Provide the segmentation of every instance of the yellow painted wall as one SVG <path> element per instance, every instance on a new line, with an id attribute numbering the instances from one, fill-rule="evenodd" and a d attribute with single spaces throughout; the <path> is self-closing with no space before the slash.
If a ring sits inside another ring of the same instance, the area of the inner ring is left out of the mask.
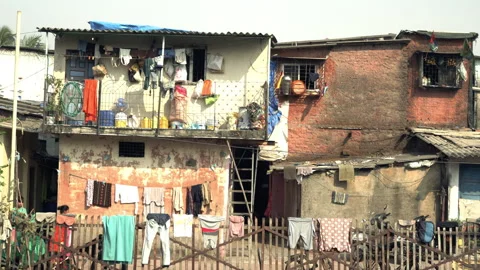
<path id="1" fill-rule="evenodd" d="M 239 111 L 239 107 L 245 106 L 254 101 L 264 105 L 265 91 L 262 87 L 268 79 L 269 38 L 220 37 L 166 37 L 166 47 L 185 48 L 206 48 L 207 54 L 221 54 L 224 58 L 224 73 L 206 73 L 206 78 L 214 81 L 214 89 L 220 97 L 214 105 L 206 106 L 204 100 L 191 98 L 195 86 L 195 82 L 186 86 L 188 93 L 187 123 L 202 122 L 208 119 L 215 119 L 217 126 L 224 124 L 230 113 Z M 144 117 L 152 117 L 152 112 L 158 112 L 158 106 L 159 88 L 151 92 L 143 90 L 143 83 L 129 83 L 127 75 L 128 67 L 120 65 L 114 68 L 111 58 L 103 58 L 99 61 L 106 66 L 109 73 L 102 81 L 102 95 L 101 110 L 109 110 L 114 108 L 114 104 L 118 98 L 125 98 L 131 107 L 126 114 L 132 114 L 140 119 Z M 119 48 L 128 48 L 149 49 L 154 40 L 157 48 L 162 46 L 162 37 L 114 36 L 98 36 L 98 44 L 109 45 Z M 56 40 L 54 75 L 59 78 L 65 78 L 66 49 L 76 49 L 78 39 L 92 42 L 90 35 L 66 35 Z M 170 110 L 170 103 L 168 97 L 161 100 L 160 113 L 168 117 Z"/>
<path id="2" fill-rule="evenodd" d="M 7 165 L 8 165 L 8 161 L 10 154 L 11 149 L 10 151 L 11 140 L 10 131 L 3 129 L 0 128 L 0 133 L 4 133 L 0 135 L 0 166 Z M 10 167 L 5 167 L 7 168 L 3 168 L 3 173 L 2 173 L 0 181 L 4 183 L 6 184 L 1 186 L 0 185 L 1 197 L 2 199 L 7 196 L 8 188 L 9 173 Z"/>

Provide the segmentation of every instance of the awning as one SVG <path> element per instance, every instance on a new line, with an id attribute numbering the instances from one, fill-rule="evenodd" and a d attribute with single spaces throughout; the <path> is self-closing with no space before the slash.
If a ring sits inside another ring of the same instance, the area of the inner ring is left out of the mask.
<path id="1" fill-rule="evenodd" d="M 448 157 L 457 158 L 461 158 L 480 157 L 480 132 L 469 131 L 442 130 L 413 128 L 411 130 L 414 135 L 425 142 L 432 145 Z"/>

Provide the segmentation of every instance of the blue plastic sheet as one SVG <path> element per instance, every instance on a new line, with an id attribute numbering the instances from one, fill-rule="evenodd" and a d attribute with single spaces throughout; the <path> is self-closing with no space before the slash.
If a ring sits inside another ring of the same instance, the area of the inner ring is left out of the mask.
<path id="1" fill-rule="evenodd" d="M 150 31 L 180 31 L 184 32 L 184 30 L 171 29 L 165 28 L 155 27 L 157 26 L 142 25 L 124 24 L 107 22 L 97 21 L 89 21 L 88 23 L 90 24 L 91 30 L 118 30 L 139 31 L 145 32 Z"/>
<path id="2" fill-rule="evenodd" d="M 275 94 L 275 88 L 274 84 L 276 67 L 277 67 L 277 63 L 275 61 L 271 61 L 270 63 L 269 86 L 269 93 L 268 122 L 267 127 L 268 135 L 270 135 L 273 131 L 275 127 L 279 122 L 282 115 L 281 111 L 278 110 L 278 100 L 276 95 Z"/>

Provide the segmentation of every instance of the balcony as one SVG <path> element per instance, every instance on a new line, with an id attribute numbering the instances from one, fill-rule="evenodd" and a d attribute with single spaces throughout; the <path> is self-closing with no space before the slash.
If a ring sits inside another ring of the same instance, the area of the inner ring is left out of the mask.
<path id="1" fill-rule="evenodd" d="M 108 136 L 132 136 L 153 137 L 256 140 L 265 140 L 266 136 L 265 115 L 265 108 L 267 93 L 263 82 L 228 81 L 212 80 L 211 95 L 205 96 L 195 96 L 198 92 L 197 83 L 185 83 L 180 86 L 187 91 L 185 96 L 179 95 L 175 88 L 158 87 L 154 89 L 143 90 L 140 83 L 130 83 L 123 78 L 115 79 L 111 77 L 105 77 L 98 81 L 98 88 L 96 97 L 97 115 L 97 120 L 86 119 L 84 111 L 87 105 L 84 99 L 85 82 L 64 82 L 60 89 L 47 95 L 50 102 L 53 106 L 46 106 L 46 118 L 44 126 L 44 132 L 58 134 L 84 134 Z"/>

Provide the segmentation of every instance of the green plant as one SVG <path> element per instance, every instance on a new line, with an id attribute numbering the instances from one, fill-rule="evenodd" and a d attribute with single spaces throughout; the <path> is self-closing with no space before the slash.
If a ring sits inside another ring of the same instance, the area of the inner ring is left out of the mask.
<path id="1" fill-rule="evenodd" d="M 63 80 L 54 77 L 54 76 L 51 75 L 46 78 L 46 82 L 49 87 L 53 88 L 53 92 L 48 99 L 46 106 L 47 115 L 51 116 L 55 116 L 55 117 L 58 121 L 62 116 L 62 106 L 60 98 L 60 94 L 62 89 L 63 89 L 64 84 Z"/>

